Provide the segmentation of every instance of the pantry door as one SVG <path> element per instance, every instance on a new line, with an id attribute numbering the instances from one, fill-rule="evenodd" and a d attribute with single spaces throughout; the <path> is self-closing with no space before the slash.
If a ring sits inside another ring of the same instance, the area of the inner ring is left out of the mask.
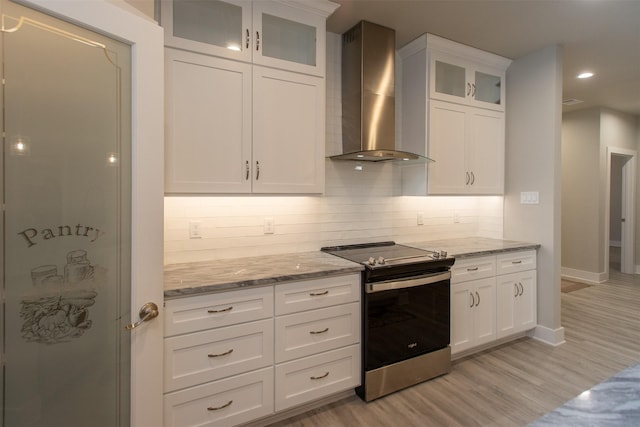
<path id="1" fill-rule="evenodd" d="M 2 414 L 0 426 L 162 426 L 162 181 L 162 34 L 150 22 L 105 1 L 76 2 L 34 1 L 44 13 L 5 0 L 1 0 L 2 114 L 3 141 L 1 182 L 3 199 L 2 262 L 3 305 L 0 320 L 2 328 Z"/>

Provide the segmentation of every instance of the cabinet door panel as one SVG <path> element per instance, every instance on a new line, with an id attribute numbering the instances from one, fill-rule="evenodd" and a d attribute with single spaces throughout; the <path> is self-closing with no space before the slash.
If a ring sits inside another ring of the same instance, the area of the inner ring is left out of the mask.
<path id="1" fill-rule="evenodd" d="M 467 172 L 465 168 L 466 112 L 461 106 L 445 102 L 431 101 L 429 123 L 429 149 L 428 156 L 436 161 L 428 165 L 428 186 L 430 194 L 452 194 L 465 192 L 466 180 L 468 180 Z"/>
<path id="2" fill-rule="evenodd" d="M 253 3 L 253 36 L 257 39 L 253 49 L 253 63 L 303 73 L 324 76 L 325 70 L 325 57 L 320 53 L 325 51 L 326 25 L 325 18 L 317 13 L 304 12 L 300 9 L 286 6 L 275 2 L 258 1 Z"/>
<path id="3" fill-rule="evenodd" d="M 519 316 L 518 323 L 518 327 L 521 331 L 530 329 L 536 326 L 537 322 L 537 275 L 535 270 L 521 273 L 519 280 L 519 285 L 521 288 L 521 294 L 516 302 L 516 308 Z"/>
<path id="4" fill-rule="evenodd" d="M 251 0 L 210 0 L 206 1 L 198 0 L 162 0 L 160 4 L 161 10 L 161 23 L 165 30 L 165 45 L 172 47 L 210 54 L 223 57 L 250 62 L 252 53 L 251 15 Z"/>
<path id="5" fill-rule="evenodd" d="M 166 56 L 166 193 L 177 193 L 250 192 L 251 181 L 247 179 L 246 169 L 250 164 L 251 126 L 251 66 L 245 64 L 188 52 L 166 49 Z"/>
<path id="6" fill-rule="evenodd" d="M 498 302 L 497 303 L 497 337 L 499 338 L 513 334 L 517 332 L 517 318 L 518 314 L 516 304 L 516 300 L 520 291 L 518 285 L 519 273 L 515 273 L 501 276 L 498 276 L 497 287 Z"/>
<path id="7" fill-rule="evenodd" d="M 322 193 L 324 185 L 324 122 L 325 98 L 324 79 L 255 66 L 253 73 L 254 88 L 253 107 L 253 158 L 254 162 L 253 191 L 259 193 Z"/>
<path id="8" fill-rule="evenodd" d="M 488 278 L 475 282 L 475 289 L 474 294 L 476 298 L 475 308 L 474 324 L 476 340 L 476 345 L 479 345 L 496 340 L 496 282 L 495 278 Z"/>
<path id="9" fill-rule="evenodd" d="M 471 295 L 471 288 L 468 282 L 459 284 L 452 285 L 451 290 L 451 345 L 452 353 L 456 353 L 471 347 L 474 341 L 473 336 L 473 310 L 474 301 Z"/>
<path id="10" fill-rule="evenodd" d="M 473 176 L 469 188 L 475 194 L 502 194 L 504 190 L 504 117 L 503 113 L 475 108 L 470 108 L 468 117 L 469 123 L 468 127 L 470 135 L 467 146 L 466 157 L 468 161 L 468 169 Z"/>

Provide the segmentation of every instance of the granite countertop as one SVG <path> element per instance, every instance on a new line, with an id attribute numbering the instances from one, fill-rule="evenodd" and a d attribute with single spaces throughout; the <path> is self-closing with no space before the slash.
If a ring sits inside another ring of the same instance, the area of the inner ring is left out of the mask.
<path id="1" fill-rule="evenodd" d="M 408 245 L 427 250 L 444 250 L 451 256 L 458 258 L 481 256 L 490 255 L 517 250 L 538 249 L 540 244 L 480 237 L 473 237 L 469 238 L 461 238 L 405 243 Z"/>
<path id="2" fill-rule="evenodd" d="M 547 414 L 532 423 L 529 427 L 568 426 L 640 426 L 640 363 L 624 370 L 605 381 L 582 393 L 562 406 Z"/>
<path id="3" fill-rule="evenodd" d="M 252 286 L 261 286 L 290 281 L 325 277 L 332 275 L 355 273 L 361 272 L 365 268 L 359 264 L 319 251 L 285 254 L 173 264 L 166 265 L 164 269 L 164 298 L 173 298 L 242 288 Z M 540 248 L 539 244 L 528 243 L 496 239 L 473 237 L 409 243 L 407 245 L 429 250 L 439 249 L 447 251 L 449 255 L 459 258 L 487 255 L 510 251 Z"/>
<path id="4" fill-rule="evenodd" d="M 359 273 L 364 267 L 359 264 L 319 251 L 309 252 L 207 261 L 165 265 L 164 271 L 164 298 L 180 297 L 197 294 L 236 289 L 245 287 L 266 285 L 289 281 L 324 277 L 339 274 Z"/>

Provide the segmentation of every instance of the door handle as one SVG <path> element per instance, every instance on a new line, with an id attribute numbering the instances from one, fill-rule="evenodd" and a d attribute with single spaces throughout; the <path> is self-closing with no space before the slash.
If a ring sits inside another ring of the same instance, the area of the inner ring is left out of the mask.
<path id="1" fill-rule="evenodd" d="M 621 222 L 626 222 L 626 219 L 625 218 L 621 218 Z"/>
<path id="2" fill-rule="evenodd" d="M 125 330 L 132 330 L 136 328 L 141 325 L 141 324 L 158 316 L 159 312 L 158 307 L 155 303 L 151 302 L 147 302 L 140 308 L 139 313 L 139 320 L 134 323 L 131 323 L 125 326 Z"/>

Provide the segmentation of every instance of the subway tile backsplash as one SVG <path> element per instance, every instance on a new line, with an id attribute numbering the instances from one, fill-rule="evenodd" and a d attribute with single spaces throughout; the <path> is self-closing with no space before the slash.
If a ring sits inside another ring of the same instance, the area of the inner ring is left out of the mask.
<path id="1" fill-rule="evenodd" d="M 503 200 L 501 196 L 453 197 L 398 197 L 400 180 L 392 164 L 364 164 L 364 170 L 356 172 L 354 163 L 326 160 L 326 193 L 321 196 L 252 196 L 165 197 L 165 264 L 216 259 L 220 259 L 317 250 L 322 246 L 373 241 L 394 240 L 401 243 L 424 240 L 474 236 L 502 238 Z M 340 72 L 340 35 L 327 33 L 327 80 L 326 155 L 339 154 L 341 145 Z M 200 221 L 202 238 L 189 239 L 189 221 Z M 266 217 L 274 221 L 274 234 L 264 234 Z M 417 225 L 418 212 L 423 212 L 423 225 Z"/>

